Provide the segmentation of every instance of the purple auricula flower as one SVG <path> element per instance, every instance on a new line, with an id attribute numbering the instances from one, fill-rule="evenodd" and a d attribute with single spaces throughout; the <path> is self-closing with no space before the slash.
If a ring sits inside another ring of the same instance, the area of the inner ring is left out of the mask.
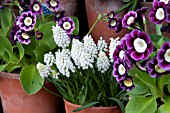
<path id="1" fill-rule="evenodd" d="M 43 38 L 44 34 L 41 32 L 37 31 L 35 34 L 37 40 L 41 40 Z"/>
<path id="2" fill-rule="evenodd" d="M 18 42 L 16 34 L 16 32 L 20 29 L 16 26 L 15 25 L 12 29 L 12 31 L 10 33 L 10 41 L 14 44 L 16 44 L 17 40 Z"/>
<path id="3" fill-rule="evenodd" d="M 54 20 L 55 22 L 59 22 L 60 19 L 64 17 L 65 10 L 64 12 L 64 10 L 62 11 L 54 12 Z"/>
<path id="4" fill-rule="evenodd" d="M 19 18 L 18 22 L 19 20 L 19 25 L 20 29 L 27 31 L 29 31 L 33 29 L 34 29 L 34 25 L 36 24 L 36 15 L 35 15 L 30 11 L 26 12 L 23 12 Z"/>
<path id="5" fill-rule="evenodd" d="M 149 73 L 152 78 L 164 76 L 163 75 L 169 74 L 169 70 L 167 71 L 159 67 L 158 62 L 156 57 L 155 57 L 147 63 L 147 69 Z"/>
<path id="6" fill-rule="evenodd" d="M 30 8 L 29 6 L 31 12 L 34 14 L 41 14 L 42 12 L 42 6 L 40 2 L 35 0 L 36 1 L 34 1 L 30 4 Z"/>
<path id="7" fill-rule="evenodd" d="M 65 30 L 67 34 L 71 34 L 75 28 L 75 24 L 73 20 L 69 17 L 65 17 L 59 20 L 59 26 Z"/>
<path id="8" fill-rule="evenodd" d="M 119 82 L 120 86 L 123 90 L 127 90 L 130 91 L 135 88 L 135 86 L 133 82 L 132 77 L 127 77 L 125 78 Z"/>
<path id="9" fill-rule="evenodd" d="M 113 11 L 112 11 L 108 13 L 107 16 L 109 19 L 113 19 L 117 17 L 116 13 Z"/>
<path id="10" fill-rule="evenodd" d="M 136 10 L 137 14 L 144 14 L 148 9 L 148 7 L 143 7 L 141 8 Z"/>
<path id="11" fill-rule="evenodd" d="M 159 67 L 165 70 L 170 70 L 170 42 L 165 42 L 160 49 L 157 54 L 157 58 Z"/>
<path id="12" fill-rule="evenodd" d="M 167 24 L 169 25 L 165 25 L 161 27 L 161 32 L 165 32 L 170 33 L 170 23 Z"/>
<path id="13" fill-rule="evenodd" d="M 166 13 L 165 9 L 166 11 L 166 6 L 164 2 L 156 2 L 153 4 L 153 8 L 151 8 L 149 16 L 149 20 L 150 19 L 152 23 L 157 24 L 162 24 L 166 19 Z"/>
<path id="14" fill-rule="evenodd" d="M 118 81 L 122 80 L 127 76 L 128 70 L 127 66 L 123 60 L 119 59 L 118 59 L 114 62 L 113 69 L 114 67 L 112 75 L 116 78 L 117 82 Z"/>
<path id="15" fill-rule="evenodd" d="M 127 28 L 135 24 L 135 20 L 137 17 L 137 13 L 135 11 L 131 11 L 129 12 L 125 15 L 124 16 L 122 20 L 122 24 L 124 28 L 125 26 Z"/>
<path id="16" fill-rule="evenodd" d="M 120 17 L 117 21 L 116 32 L 117 33 L 119 33 L 123 28 L 122 23 L 122 19 Z"/>
<path id="17" fill-rule="evenodd" d="M 131 33 L 125 35 L 127 48 L 128 49 L 128 53 L 130 57 L 136 61 L 143 60 L 147 60 L 149 56 L 153 51 L 154 47 L 152 41 L 151 42 L 149 35 L 143 32 L 142 32 L 139 30 L 134 29 Z"/>
<path id="18" fill-rule="evenodd" d="M 47 0 L 46 3 L 46 4 L 48 8 L 53 10 L 54 12 L 60 8 L 60 2 L 57 0 Z"/>
<path id="19" fill-rule="evenodd" d="M 156 2 L 164 2 L 165 4 L 169 4 L 170 2 L 170 0 L 154 0 L 153 3 L 154 4 Z"/>
<path id="20" fill-rule="evenodd" d="M 117 23 L 117 18 L 111 18 L 113 19 L 109 19 L 108 23 L 108 27 L 114 30 L 116 29 Z"/>
<path id="21" fill-rule="evenodd" d="M 30 38 L 29 33 L 23 30 L 20 30 L 16 32 L 16 36 L 19 42 L 23 44 L 27 45 L 31 42 Z"/>

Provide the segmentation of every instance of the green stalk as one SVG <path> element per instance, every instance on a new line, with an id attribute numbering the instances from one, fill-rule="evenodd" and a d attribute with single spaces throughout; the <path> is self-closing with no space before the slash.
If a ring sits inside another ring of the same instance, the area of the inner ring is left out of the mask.
<path id="1" fill-rule="evenodd" d="M 115 11 L 117 13 L 121 12 L 123 10 L 128 7 L 132 5 L 136 0 L 133 0 L 131 1 L 122 7 Z"/>
<path id="2" fill-rule="evenodd" d="M 162 24 L 158 25 L 157 23 L 156 26 L 156 31 L 157 35 L 158 35 L 162 36 L 162 32 L 160 30 L 162 26 Z"/>
<path id="3" fill-rule="evenodd" d="M 133 6 L 132 10 L 135 10 L 138 2 L 140 0 L 134 0 L 135 2 Z"/>

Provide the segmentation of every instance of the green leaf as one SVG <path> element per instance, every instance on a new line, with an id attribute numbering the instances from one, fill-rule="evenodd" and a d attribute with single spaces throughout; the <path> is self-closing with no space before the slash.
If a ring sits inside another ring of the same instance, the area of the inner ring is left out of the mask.
<path id="1" fill-rule="evenodd" d="M 170 102 L 165 104 L 164 104 L 160 106 L 156 112 L 157 113 L 169 113 L 170 111 Z"/>
<path id="2" fill-rule="evenodd" d="M 72 15 L 71 19 L 72 18 L 75 24 L 75 30 L 73 32 L 74 35 L 78 35 L 79 31 L 79 21 L 77 17 L 73 17 Z"/>
<path id="3" fill-rule="evenodd" d="M 170 82 L 170 75 L 166 75 L 164 76 L 163 76 L 159 78 L 157 78 L 157 85 L 158 87 L 161 91 L 162 93 L 163 91 L 164 86 Z"/>
<path id="4" fill-rule="evenodd" d="M 108 98 L 110 99 L 116 102 L 117 102 L 121 109 L 122 113 L 125 113 L 125 108 L 123 104 L 124 103 L 119 100 L 120 99 L 113 98 Z"/>
<path id="5" fill-rule="evenodd" d="M 42 84 L 44 84 L 44 79 L 40 76 L 35 64 L 33 64 L 23 67 L 20 74 L 21 74 L 20 77 L 21 83 L 23 88 L 27 94 L 34 94 L 39 91 L 42 87 L 41 83 Z"/>
<path id="6" fill-rule="evenodd" d="M 34 51 L 36 58 L 37 62 L 44 62 L 44 54 L 45 54 L 50 51 L 50 49 L 48 45 L 42 43 L 42 44 L 39 45 Z"/>
<path id="7" fill-rule="evenodd" d="M 162 37 L 163 39 L 163 40 L 167 42 L 168 41 L 170 41 L 170 39 L 169 39 L 166 37 L 161 36 L 153 34 L 150 34 L 149 36 L 150 38 L 153 42 L 158 43 L 158 42 Z"/>
<path id="8" fill-rule="evenodd" d="M 128 2 L 132 0 L 130 0 L 123 0 L 123 2 Z"/>
<path id="9" fill-rule="evenodd" d="M 77 108 L 78 109 L 73 110 L 73 112 L 77 112 L 89 107 L 93 106 L 99 103 L 100 102 L 93 102 L 86 104 L 81 107 Z"/>
<path id="10" fill-rule="evenodd" d="M 8 28 L 0 29 L 0 35 L 4 36 L 5 37 L 6 37 L 10 29 L 10 27 L 6 27 Z"/>
<path id="11" fill-rule="evenodd" d="M 162 45 L 163 45 L 164 41 L 163 37 L 158 41 L 158 45 L 160 49 Z"/>
<path id="12" fill-rule="evenodd" d="M 155 113 L 155 112 L 157 108 L 156 98 L 152 96 L 150 97 L 136 97 L 129 101 L 127 105 L 126 106 L 125 113 Z"/>
<path id="13" fill-rule="evenodd" d="M 21 43 L 17 42 L 17 46 L 19 51 L 20 60 L 17 62 L 21 61 L 24 56 L 24 53 L 25 51 Z"/>
<path id="14" fill-rule="evenodd" d="M 12 14 L 10 9 L 6 7 L 2 9 L 1 14 L 1 24 L 3 29 L 9 27 L 11 25 L 12 21 Z"/>
<path id="15" fill-rule="evenodd" d="M 42 25 L 38 28 L 40 32 L 42 32 L 44 35 L 43 39 L 38 42 L 43 43 L 49 46 L 50 48 L 50 50 L 52 50 L 57 46 L 55 42 L 53 37 L 52 26 L 55 25 L 54 22 L 49 22 L 47 23 Z"/>

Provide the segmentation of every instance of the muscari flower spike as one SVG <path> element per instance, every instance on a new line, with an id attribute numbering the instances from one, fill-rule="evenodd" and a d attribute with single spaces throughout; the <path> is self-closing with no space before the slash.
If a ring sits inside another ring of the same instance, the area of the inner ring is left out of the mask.
<path id="1" fill-rule="evenodd" d="M 125 90 L 129 90 L 130 91 L 135 88 L 135 86 L 131 77 L 126 77 L 126 78 L 120 81 L 119 83 L 121 88 Z"/>
<path id="2" fill-rule="evenodd" d="M 40 2 L 35 0 L 36 1 L 34 1 L 30 4 L 30 8 L 29 6 L 31 12 L 34 14 L 41 14 L 42 12 L 42 6 Z"/>
<path id="3" fill-rule="evenodd" d="M 157 58 L 159 67 L 165 70 L 170 70 L 170 42 L 165 42 L 160 49 L 157 54 Z"/>
<path id="4" fill-rule="evenodd" d="M 47 0 L 46 3 L 46 4 L 48 8 L 53 10 L 54 12 L 58 10 L 60 7 L 60 2 L 57 0 Z"/>
<path id="5" fill-rule="evenodd" d="M 137 13 L 134 11 L 130 11 L 125 15 L 124 16 L 122 20 L 122 24 L 124 28 L 125 26 L 127 28 L 135 24 L 135 20 L 137 17 Z"/>
<path id="6" fill-rule="evenodd" d="M 59 24 L 58 25 L 65 30 L 67 34 L 71 34 L 75 28 L 75 25 L 73 20 L 69 17 L 65 17 L 59 20 Z"/>
<path id="7" fill-rule="evenodd" d="M 16 36 L 19 42 L 23 43 L 21 44 L 26 44 L 27 45 L 31 42 L 30 37 L 28 33 L 29 32 L 27 32 L 23 30 L 20 30 L 16 32 Z"/>
<path id="8" fill-rule="evenodd" d="M 44 15 L 49 15 L 54 13 L 48 9 L 46 5 L 47 4 L 42 4 L 42 8 Z"/>
<path id="9" fill-rule="evenodd" d="M 149 37 L 146 33 L 142 32 L 139 30 L 134 29 L 131 33 L 125 35 L 127 48 L 128 53 L 130 57 L 136 61 L 143 60 L 147 60 L 149 56 L 153 51 L 154 47 L 152 43 L 152 42 Z"/>
<path id="10" fill-rule="evenodd" d="M 154 2 L 153 4 L 153 8 L 151 8 L 149 16 L 149 20 L 150 19 L 152 23 L 157 24 L 162 24 L 166 19 L 166 6 L 164 2 Z"/>
<path id="11" fill-rule="evenodd" d="M 160 67 L 158 64 L 158 61 L 156 57 L 155 57 L 147 63 L 147 67 L 149 74 L 152 78 L 159 77 L 160 77 L 169 73 L 169 71 L 164 70 L 161 68 Z"/>
<path id="12" fill-rule="evenodd" d="M 60 19 L 64 17 L 65 10 L 64 12 L 64 10 L 62 11 L 54 12 L 54 20 L 55 22 L 59 22 Z"/>
<path id="13" fill-rule="evenodd" d="M 30 11 L 26 12 L 23 12 L 19 18 L 18 22 L 19 20 L 19 25 L 20 29 L 27 31 L 29 31 L 33 29 L 35 24 L 36 24 L 36 15 L 35 15 Z"/>

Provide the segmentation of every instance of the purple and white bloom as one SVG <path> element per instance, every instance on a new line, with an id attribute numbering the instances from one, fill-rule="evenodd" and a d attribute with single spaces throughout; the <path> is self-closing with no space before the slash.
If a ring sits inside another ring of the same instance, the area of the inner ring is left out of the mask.
<path id="1" fill-rule="evenodd" d="M 122 20 L 122 24 L 124 28 L 125 26 L 127 28 L 133 25 L 134 23 L 135 25 L 135 20 L 137 17 L 137 13 L 134 11 L 130 11 L 125 15 L 124 16 Z"/>
<path id="2" fill-rule="evenodd" d="M 43 38 L 44 34 L 41 32 L 37 31 L 35 34 L 37 40 L 41 40 Z"/>
<path id="3" fill-rule="evenodd" d="M 101 36 L 99 41 L 98 39 L 97 48 L 98 50 L 107 52 L 108 50 L 108 45 L 105 40 L 101 39 L 103 38 Z"/>
<path id="4" fill-rule="evenodd" d="M 39 62 L 38 63 L 36 66 L 39 73 L 42 78 L 48 77 L 52 71 L 50 67 Z"/>
<path id="5" fill-rule="evenodd" d="M 19 20 L 19 25 L 20 29 L 27 31 L 29 31 L 33 29 L 35 24 L 36 24 L 36 15 L 35 15 L 30 11 L 26 12 L 23 12 L 19 18 L 18 22 Z"/>
<path id="6" fill-rule="evenodd" d="M 163 69 L 158 65 L 158 61 L 156 57 L 155 57 L 147 63 L 147 68 L 149 73 L 152 78 L 159 77 L 160 77 L 169 73 L 170 72 Z"/>
<path id="7" fill-rule="evenodd" d="M 111 18 L 113 19 L 109 19 L 108 23 L 108 27 L 114 30 L 116 29 L 117 23 L 117 18 Z"/>
<path id="8" fill-rule="evenodd" d="M 143 7 L 141 8 L 136 10 L 137 13 L 140 14 L 144 14 L 148 9 L 148 7 Z"/>
<path id="9" fill-rule="evenodd" d="M 119 38 L 118 36 L 116 39 L 110 38 L 111 42 L 110 41 L 109 52 L 109 57 L 111 62 L 113 62 L 113 54 L 115 50 L 117 45 L 120 43 Z"/>
<path id="10" fill-rule="evenodd" d="M 119 59 L 118 59 L 114 62 L 113 69 L 114 67 L 113 72 L 114 73 L 112 73 L 115 78 L 116 76 L 116 80 L 118 81 L 122 80 L 126 77 L 128 73 L 128 69 L 127 66 L 123 60 Z"/>
<path id="11" fill-rule="evenodd" d="M 119 82 L 120 86 L 122 89 L 130 91 L 135 88 L 135 86 L 131 77 L 126 77 L 126 78 L 122 80 Z"/>
<path id="12" fill-rule="evenodd" d="M 130 57 L 136 61 L 142 60 L 146 60 L 150 57 L 149 56 L 153 51 L 154 47 L 151 40 L 150 41 L 150 37 L 146 33 L 142 32 L 139 30 L 134 29 L 131 33 L 125 35 L 127 48 L 129 50 L 127 50 Z"/>
<path id="13" fill-rule="evenodd" d="M 36 1 L 34 1 L 30 4 L 30 8 L 29 6 L 31 12 L 34 14 L 41 14 L 42 12 L 42 6 L 40 2 L 35 0 Z"/>
<path id="14" fill-rule="evenodd" d="M 151 21 L 152 22 L 156 24 L 162 24 L 166 19 L 166 13 L 165 9 L 166 11 L 166 6 L 164 2 L 156 2 L 153 4 L 153 8 L 151 8 L 150 12 L 149 17 Z"/>
<path id="15" fill-rule="evenodd" d="M 117 16 L 115 12 L 113 11 L 111 11 L 111 12 L 107 14 L 107 17 L 110 19 L 116 18 Z"/>
<path id="16" fill-rule="evenodd" d="M 59 20 L 59 26 L 65 30 L 67 34 L 71 34 L 75 28 L 75 24 L 73 20 L 69 17 L 65 17 Z"/>
<path id="17" fill-rule="evenodd" d="M 54 12 L 54 20 L 55 22 L 59 22 L 60 19 L 64 17 L 65 10 L 64 12 L 64 10 L 62 11 Z"/>
<path id="18" fill-rule="evenodd" d="M 53 37 L 56 44 L 60 47 L 64 48 L 68 47 L 70 43 L 70 39 L 65 30 L 63 30 L 60 26 L 59 27 L 57 23 L 55 27 L 54 25 L 52 29 L 53 33 Z"/>
<path id="19" fill-rule="evenodd" d="M 44 63 L 46 63 L 46 65 L 51 66 L 55 63 L 55 56 L 51 53 L 53 52 L 48 52 L 50 53 L 46 53 L 44 56 Z"/>
<path id="20" fill-rule="evenodd" d="M 120 17 L 117 21 L 116 32 L 117 33 L 118 33 L 123 29 L 122 20 Z"/>
<path id="21" fill-rule="evenodd" d="M 49 9 L 53 9 L 54 12 L 60 8 L 60 2 L 57 0 L 47 0 L 46 3 L 46 4 Z"/>
<path id="22" fill-rule="evenodd" d="M 17 40 L 18 42 L 17 38 L 16 33 L 19 29 L 19 27 L 14 24 L 14 25 L 11 32 L 10 33 L 10 41 L 14 44 L 16 44 Z"/>
<path id="23" fill-rule="evenodd" d="M 123 49 L 122 45 L 118 45 L 117 47 L 116 45 L 116 48 L 113 54 L 113 58 L 115 62 L 117 59 L 125 60 L 124 59 L 126 52 L 124 48 Z"/>
<path id="24" fill-rule="evenodd" d="M 19 42 L 23 43 L 21 44 L 26 44 L 27 45 L 31 42 L 30 38 L 29 33 L 23 30 L 20 30 L 16 32 L 16 36 Z"/>
<path id="25" fill-rule="evenodd" d="M 109 68 L 111 65 L 109 59 L 106 54 L 105 52 L 101 51 L 100 51 L 98 55 L 97 61 L 97 65 L 98 71 L 100 71 L 102 73 L 106 72 Z"/>
<path id="26" fill-rule="evenodd" d="M 157 54 L 157 58 L 159 67 L 165 70 L 170 70 L 170 42 L 165 42 L 160 49 Z"/>
<path id="27" fill-rule="evenodd" d="M 153 3 L 156 2 L 164 2 L 166 5 L 170 3 L 170 0 L 154 0 Z"/>

